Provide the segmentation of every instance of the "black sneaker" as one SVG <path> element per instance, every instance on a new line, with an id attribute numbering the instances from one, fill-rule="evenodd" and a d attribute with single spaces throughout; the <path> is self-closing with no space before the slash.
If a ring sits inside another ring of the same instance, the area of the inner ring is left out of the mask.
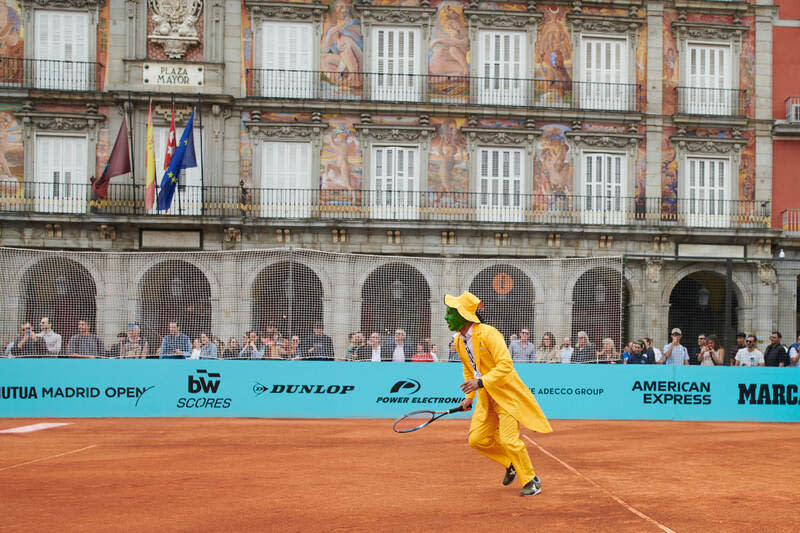
<path id="1" fill-rule="evenodd" d="M 509 485 L 516 477 L 516 472 L 512 463 L 507 469 L 504 477 L 501 483 L 505 486 Z"/>
<path id="2" fill-rule="evenodd" d="M 521 497 L 522 496 L 538 495 L 541 491 L 541 483 L 537 475 L 524 486 L 520 493 Z"/>

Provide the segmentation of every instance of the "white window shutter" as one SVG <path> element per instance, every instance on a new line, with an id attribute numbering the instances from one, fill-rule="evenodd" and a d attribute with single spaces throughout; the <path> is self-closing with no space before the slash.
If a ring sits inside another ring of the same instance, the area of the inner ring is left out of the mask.
<path id="1" fill-rule="evenodd" d="M 377 27 L 374 31 L 376 42 L 372 60 L 375 72 L 379 74 L 373 84 L 374 97 L 383 100 L 414 101 L 419 98 L 421 80 L 419 75 L 421 62 L 418 56 L 420 33 L 419 29 L 413 28 L 391 27 Z"/>

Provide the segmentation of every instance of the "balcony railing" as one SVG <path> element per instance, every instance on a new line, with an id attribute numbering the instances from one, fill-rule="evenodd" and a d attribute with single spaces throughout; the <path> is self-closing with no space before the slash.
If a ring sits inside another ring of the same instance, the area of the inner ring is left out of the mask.
<path id="1" fill-rule="evenodd" d="M 786 209 L 781 212 L 782 220 L 781 228 L 786 235 L 792 237 L 800 237 L 800 209 Z"/>
<path id="2" fill-rule="evenodd" d="M 488 105 L 507 107 L 547 107 L 626 111 L 640 111 L 639 85 L 625 84 L 513 78 L 366 73 L 346 73 L 318 71 L 247 69 L 247 94 L 251 97 L 297 100 L 361 101 Z"/>
<path id="3" fill-rule="evenodd" d="M 785 99 L 786 109 L 786 121 L 795 124 L 800 124 L 800 96 L 791 96 Z"/>
<path id="4" fill-rule="evenodd" d="M 94 200 L 90 185 L 27 182 L 14 195 L 0 196 L 0 213 L 50 213 L 111 216 L 176 216 L 222 218 L 402 220 L 410 221 L 541 224 L 668 226 L 719 228 L 769 228 L 770 205 L 748 201 L 682 199 L 665 201 L 657 197 L 648 198 L 533 194 L 436 192 L 432 191 L 253 189 L 226 186 L 182 187 L 176 192 L 170 211 L 144 210 L 144 186 L 127 184 L 111 184 L 107 200 Z"/>
<path id="5" fill-rule="evenodd" d="M 0 57 L 0 88 L 41 89 L 63 91 L 101 91 L 101 85 L 103 65 L 96 62 L 87 62 L 29 59 Z"/>
<path id="6" fill-rule="evenodd" d="M 745 117 L 743 96 L 745 91 L 737 89 L 722 89 L 695 87 L 676 87 L 676 95 L 678 112 L 682 114 L 693 115 L 737 117 Z"/>

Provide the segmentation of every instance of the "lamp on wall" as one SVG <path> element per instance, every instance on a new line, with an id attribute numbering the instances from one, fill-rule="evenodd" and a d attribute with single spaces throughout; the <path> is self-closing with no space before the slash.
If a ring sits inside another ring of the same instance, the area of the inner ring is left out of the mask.
<path id="1" fill-rule="evenodd" d="M 709 306 L 710 295 L 710 291 L 704 287 L 702 285 L 697 293 L 697 299 L 699 307 L 703 308 Z"/>
<path id="2" fill-rule="evenodd" d="M 170 286 L 169 287 L 170 293 L 173 298 L 179 298 L 183 295 L 184 289 L 184 284 L 182 279 L 178 277 L 174 277 L 170 282 Z"/>
<path id="3" fill-rule="evenodd" d="M 63 276 L 59 276 L 54 280 L 55 289 L 57 296 L 62 298 L 66 296 L 68 292 L 69 284 L 68 280 Z"/>
<path id="4" fill-rule="evenodd" d="M 598 283 L 595 287 L 595 291 L 594 298 L 596 303 L 601 304 L 605 303 L 606 296 L 605 292 L 605 288 L 602 283 Z"/>
<path id="5" fill-rule="evenodd" d="M 398 279 L 391 283 L 391 293 L 394 300 L 402 300 L 404 295 L 404 286 L 402 282 Z"/>

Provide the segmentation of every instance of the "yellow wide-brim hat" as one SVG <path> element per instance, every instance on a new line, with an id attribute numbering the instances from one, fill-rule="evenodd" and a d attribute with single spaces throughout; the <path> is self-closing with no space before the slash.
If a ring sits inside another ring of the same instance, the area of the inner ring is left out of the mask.
<path id="1" fill-rule="evenodd" d="M 476 314 L 476 310 L 484 308 L 482 301 L 475 295 L 465 290 L 461 295 L 457 297 L 447 294 L 444 297 L 445 304 L 449 307 L 455 308 L 464 319 L 474 323 L 480 323 L 481 321 Z"/>

